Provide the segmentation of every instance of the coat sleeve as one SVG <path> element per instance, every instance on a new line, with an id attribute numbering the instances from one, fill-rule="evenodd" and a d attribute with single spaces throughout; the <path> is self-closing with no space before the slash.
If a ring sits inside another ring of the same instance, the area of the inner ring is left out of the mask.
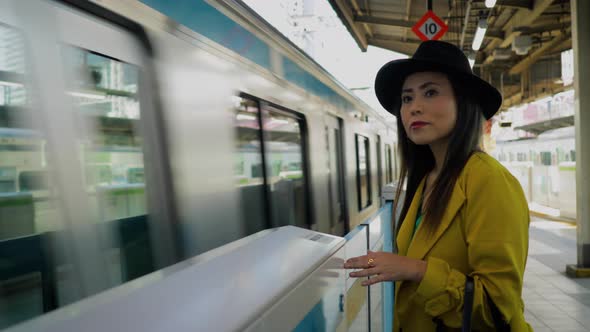
<path id="1" fill-rule="evenodd" d="M 485 170 L 478 169 L 475 176 L 467 176 L 465 185 L 467 201 L 462 226 L 464 230 L 470 274 L 474 278 L 475 289 L 472 320 L 474 329 L 482 328 L 481 323 L 493 328 L 494 324 L 487 300 L 488 294 L 500 311 L 504 319 L 516 330 L 526 326 L 523 315 L 523 304 L 521 298 L 524 271 L 528 252 L 528 237 L 529 215 L 528 206 L 521 187 L 517 180 L 505 169 L 489 167 L 481 167 Z M 442 319 L 446 326 L 460 326 L 466 275 L 451 267 L 446 261 L 429 256 L 425 275 L 418 287 L 414 299 L 422 303 L 427 314 Z"/>

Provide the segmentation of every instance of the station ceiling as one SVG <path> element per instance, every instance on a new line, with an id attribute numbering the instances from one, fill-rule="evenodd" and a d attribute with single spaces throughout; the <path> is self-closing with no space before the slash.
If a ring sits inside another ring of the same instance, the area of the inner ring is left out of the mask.
<path id="1" fill-rule="evenodd" d="M 445 23 L 450 29 L 441 39 L 455 44 L 476 59 L 474 71 L 479 75 L 502 91 L 504 98 L 503 109 L 560 92 L 570 88 L 561 82 L 561 52 L 572 48 L 571 29 L 571 13 L 569 0 L 498 0 L 492 9 L 486 8 L 484 0 L 432 0 L 433 10 Z M 362 51 L 370 45 L 409 55 L 413 54 L 421 41 L 411 29 L 427 11 L 427 0 L 328 0 Z M 478 23 L 481 18 L 487 19 L 488 26 L 481 48 L 476 52 L 471 49 Z M 513 44 L 527 39 L 532 42 L 525 54 L 520 55 L 511 49 Z"/>

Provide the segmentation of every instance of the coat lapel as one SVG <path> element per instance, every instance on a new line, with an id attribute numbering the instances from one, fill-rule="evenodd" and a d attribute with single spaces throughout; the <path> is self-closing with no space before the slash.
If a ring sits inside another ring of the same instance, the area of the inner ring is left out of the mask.
<path id="1" fill-rule="evenodd" d="M 412 238 L 412 234 L 414 227 L 424 187 L 425 180 L 423 179 L 417 188 L 405 218 L 402 223 L 401 227 L 397 236 L 398 253 L 404 256 L 406 255 Z"/>
<path id="2" fill-rule="evenodd" d="M 458 184 L 457 182 L 454 186 L 449 202 L 446 208 L 440 224 L 434 234 L 429 235 L 425 229 L 424 230 L 421 224 L 413 238 L 407 247 L 406 256 L 418 259 L 423 259 L 428 252 L 438 240 L 449 226 L 466 200 L 465 195 Z M 409 220 L 415 220 L 419 202 L 419 198 L 412 216 L 408 212 L 408 216 L 414 218 Z M 408 223 L 413 229 L 414 223 Z M 414 199 L 412 205 L 413 207 L 417 200 Z M 411 235 L 412 228 L 410 229 L 409 237 Z"/>

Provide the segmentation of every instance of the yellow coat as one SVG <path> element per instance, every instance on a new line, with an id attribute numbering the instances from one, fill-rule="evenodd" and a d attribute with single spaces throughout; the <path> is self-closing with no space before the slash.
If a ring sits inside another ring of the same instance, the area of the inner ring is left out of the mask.
<path id="1" fill-rule="evenodd" d="M 412 234 L 425 180 L 420 183 L 396 239 L 399 254 L 427 261 L 427 270 L 421 283 L 406 281 L 396 283 L 394 330 L 427 332 L 436 330 L 432 318 L 440 318 L 447 327 L 459 328 L 461 324 L 464 289 L 467 274 L 474 278 L 475 288 L 472 322 L 472 329 L 479 331 L 493 331 L 493 321 L 482 286 L 486 289 L 500 311 L 510 324 L 512 331 L 533 331 L 524 318 L 524 305 L 521 297 L 524 273 L 528 250 L 529 210 L 523 191 L 518 181 L 498 162 L 487 154 L 479 152 L 471 156 L 458 179 L 439 227 L 434 234 L 429 236 L 421 223 L 412 240 Z"/>

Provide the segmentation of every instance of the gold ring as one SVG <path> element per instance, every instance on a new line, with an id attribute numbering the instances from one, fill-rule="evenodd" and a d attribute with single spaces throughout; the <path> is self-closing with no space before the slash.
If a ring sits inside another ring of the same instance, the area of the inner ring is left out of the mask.
<path id="1" fill-rule="evenodd" d="M 368 265 L 372 265 L 370 264 L 374 263 L 374 258 L 373 260 L 372 258 L 368 260 Z"/>

